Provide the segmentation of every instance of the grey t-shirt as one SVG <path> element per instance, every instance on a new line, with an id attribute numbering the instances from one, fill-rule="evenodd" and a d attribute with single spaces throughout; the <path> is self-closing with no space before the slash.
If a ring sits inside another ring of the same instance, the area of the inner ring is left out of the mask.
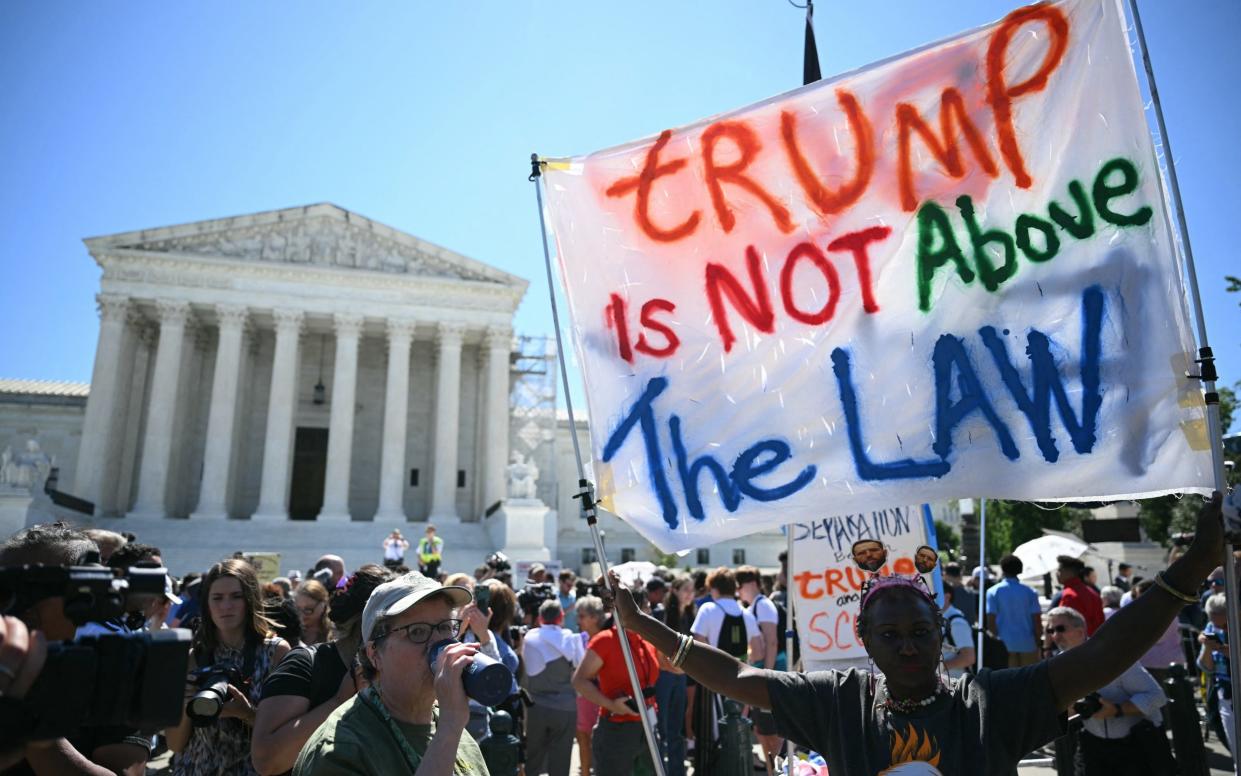
<path id="1" fill-rule="evenodd" d="M 1020 758 L 1064 733 L 1064 716 L 1056 707 L 1045 662 L 1024 668 L 991 671 L 985 669 L 976 677 L 968 675 L 954 682 L 952 692 L 915 713 L 901 714 L 876 705 L 876 689 L 868 672 L 855 670 L 773 674 L 767 684 L 778 729 L 784 736 L 823 755 L 833 776 L 876 776 L 900 764 L 903 776 L 931 774 L 1013 774 Z"/>

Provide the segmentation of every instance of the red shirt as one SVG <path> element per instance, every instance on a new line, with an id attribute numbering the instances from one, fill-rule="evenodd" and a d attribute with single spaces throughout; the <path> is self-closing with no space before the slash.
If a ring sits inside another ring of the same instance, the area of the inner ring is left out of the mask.
<path id="1" fill-rule="evenodd" d="M 596 678 L 602 693 L 610 699 L 634 696 L 615 627 L 600 632 L 590 639 L 588 649 L 596 653 L 602 660 L 602 666 Z M 626 632 L 638 676 L 643 688 L 654 687 L 659 674 L 659 669 L 656 650 L 651 644 L 632 632 Z M 636 722 L 641 721 L 636 714 L 618 715 L 600 707 L 599 711 L 600 719 L 610 719 L 615 722 Z M 646 705 L 655 706 L 654 697 L 646 698 Z"/>
<path id="2" fill-rule="evenodd" d="M 1104 621 L 1103 609 L 1100 596 L 1082 580 L 1076 578 L 1069 581 L 1064 587 L 1060 601 L 1060 605 L 1074 609 L 1085 618 L 1087 636 L 1093 635 Z"/>

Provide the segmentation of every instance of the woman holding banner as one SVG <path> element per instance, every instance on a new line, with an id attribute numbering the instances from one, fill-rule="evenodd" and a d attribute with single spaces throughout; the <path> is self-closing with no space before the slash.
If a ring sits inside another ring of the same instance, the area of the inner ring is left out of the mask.
<path id="1" fill-rule="evenodd" d="M 754 668 L 715 648 L 682 636 L 638 610 L 630 594 L 613 577 L 617 611 L 627 629 L 646 639 L 704 687 L 749 705 L 772 710 L 781 735 L 823 754 L 833 776 L 873 776 L 903 763 L 927 763 L 926 773 L 1010 774 L 1023 756 L 1064 733 L 1065 712 L 1078 700 L 1115 679 L 1150 648 L 1220 560 L 1224 551 L 1220 496 L 1217 492 L 1199 513 L 1195 541 L 1185 554 L 1155 581 L 1157 588 L 1116 613 L 1093 637 L 1079 647 L 1032 666 L 979 673 L 948 684 L 940 675 L 941 635 L 938 606 L 921 581 L 895 576 L 869 586 L 861 601 L 856 630 L 880 675 L 855 670 L 797 673 Z"/>

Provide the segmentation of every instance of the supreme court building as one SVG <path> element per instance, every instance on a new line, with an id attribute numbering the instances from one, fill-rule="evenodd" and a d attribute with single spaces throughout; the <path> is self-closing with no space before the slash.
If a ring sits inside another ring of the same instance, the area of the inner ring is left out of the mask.
<path id="1" fill-rule="evenodd" d="M 414 543 L 429 519 L 447 542 L 446 569 L 469 571 L 495 548 L 528 560 L 558 560 L 575 570 L 588 567 L 594 551 L 573 495 L 577 476 L 567 420 L 555 416 L 555 349 L 531 356 L 511 324 L 529 281 L 327 203 L 86 239 L 87 250 L 103 272 L 98 300 L 100 327 L 91 384 L 43 390 L 35 382 L 0 381 L 0 450 L 12 461 L 46 459 L 57 489 L 94 504 L 94 516 L 78 520 L 125 532 L 163 548 L 174 571 L 200 570 L 235 550 L 282 552 L 284 566 L 304 568 L 323 552 L 341 553 L 351 566 L 379 559 L 379 541 L 396 526 Z M 720 545 L 710 563 L 756 562 L 773 566 L 782 541 L 778 535 Z M 619 521 L 610 521 L 608 544 L 614 560 L 651 558 L 654 549 Z M 584 420 L 579 418 L 579 439 L 589 451 Z"/>

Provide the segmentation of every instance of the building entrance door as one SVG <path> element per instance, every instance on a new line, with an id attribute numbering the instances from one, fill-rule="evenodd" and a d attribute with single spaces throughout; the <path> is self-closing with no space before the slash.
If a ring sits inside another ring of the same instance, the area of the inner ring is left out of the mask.
<path id="1" fill-rule="evenodd" d="M 323 504 L 328 440 L 328 430 L 323 428 L 298 427 L 296 431 L 289 503 L 290 518 L 305 520 L 314 519 L 321 510 Z"/>

